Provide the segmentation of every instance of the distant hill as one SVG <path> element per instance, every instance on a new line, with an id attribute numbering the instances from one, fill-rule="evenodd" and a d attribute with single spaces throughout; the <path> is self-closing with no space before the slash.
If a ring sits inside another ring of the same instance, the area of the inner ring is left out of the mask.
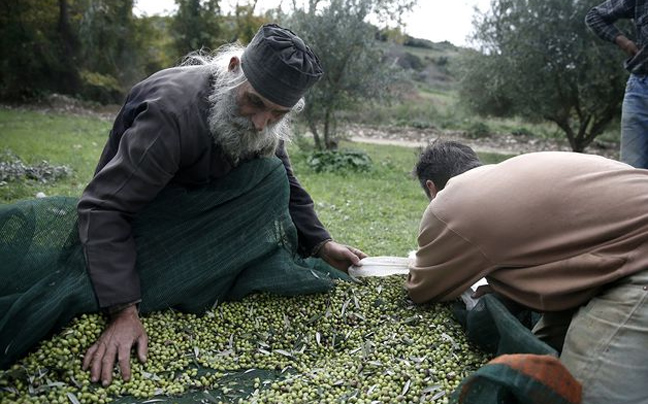
<path id="1" fill-rule="evenodd" d="M 428 40 L 406 36 L 402 44 L 392 41 L 385 41 L 381 43 L 386 59 L 390 63 L 395 63 L 403 69 L 412 70 L 414 80 L 429 89 L 444 90 L 451 90 L 457 80 L 453 75 L 453 63 L 465 48 L 458 47 L 447 41 L 439 42 L 433 42 Z"/>

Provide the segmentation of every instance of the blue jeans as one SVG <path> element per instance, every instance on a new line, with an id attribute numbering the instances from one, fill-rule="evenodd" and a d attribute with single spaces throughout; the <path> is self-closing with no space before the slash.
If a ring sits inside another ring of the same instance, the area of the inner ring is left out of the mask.
<path id="1" fill-rule="evenodd" d="M 648 269 L 634 275 L 621 279 L 607 288 L 579 310 L 573 319 L 567 333 L 561 356 L 561 360 L 565 366 L 583 386 L 583 404 L 648 404 Z"/>
<path id="2" fill-rule="evenodd" d="M 637 168 L 648 168 L 648 76 L 644 75 L 642 76 L 631 74 L 627 82 L 625 92 L 622 109 L 621 130 L 621 141 L 620 160 Z"/>

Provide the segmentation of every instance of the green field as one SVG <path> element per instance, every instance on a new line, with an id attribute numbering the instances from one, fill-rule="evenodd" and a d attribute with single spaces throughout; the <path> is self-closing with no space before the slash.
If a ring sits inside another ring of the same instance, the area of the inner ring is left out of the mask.
<path id="1" fill-rule="evenodd" d="M 418 150 L 405 147 L 362 144 L 343 142 L 340 147 L 366 151 L 372 161 L 372 167 L 368 173 L 317 173 L 306 164 L 307 152 L 301 150 L 293 143 L 288 147 L 296 174 L 315 201 L 318 214 L 333 236 L 339 241 L 357 246 L 371 255 L 405 255 L 416 246 L 416 237 L 419 219 L 428 202 L 417 181 L 410 175 L 417 158 Z M 71 170 L 71 175 L 54 182 L 43 182 L 35 180 L 8 181 L 0 186 L 0 202 L 7 203 L 33 198 L 40 192 L 48 196 L 79 196 L 92 175 L 109 131 L 111 122 L 94 117 L 87 117 L 19 110 L 0 109 L 0 163 L 18 159 L 29 167 L 47 161 L 50 166 L 68 166 Z M 495 161 L 503 157 L 496 155 L 481 155 L 486 162 Z"/>

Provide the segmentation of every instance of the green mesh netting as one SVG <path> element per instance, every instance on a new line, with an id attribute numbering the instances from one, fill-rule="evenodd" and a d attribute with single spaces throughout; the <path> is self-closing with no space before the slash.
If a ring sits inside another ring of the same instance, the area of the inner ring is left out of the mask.
<path id="1" fill-rule="evenodd" d="M 331 278 L 345 276 L 319 260 L 302 260 L 296 254 L 297 235 L 287 209 L 289 190 L 282 162 L 275 158 L 250 161 L 210 187 L 195 190 L 167 189 L 140 215 L 134 225 L 138 249 L 138 270 L 142 281 L 143 299 L 141 309 L 144 313 L 172 307 L 191 312 L 201 312 L 226 299 L 238 299 L 255 291 L 289 295 L 324 291 L 332 288 Z M 76 198 L 46 198 L 0 207 L 0 364 L 5 367 L 27 352 L 34 345 L 81 313 L 98 311 L 98 307 L 85 265 L 76 227 Z M 520 313 L 514 313 L 493 296 L 485 296 L 473 311 L 458 310 L 454 312 L 465 327 L 468 338 L 485 350 L 495 354 L 512 353 L 555 354 L 554 350 L 537 339 L 523 323 Z M 551 387 L 509 366 L 500 363 L 485 365 L 462 383 L 464 395 L 451 397 L 451 402 L 471 403 L 560 402 L 556 401 L 537 401 L 538 396 L 553 398 Z M 256 370 L 231 373 L 227 376 L 235 386 L 236 397 L 245 400 L 253 389 L 253 378 L 279 379 L 285 376 L 279 372 Z M 222 391 L 192 391 L 171 400 L 178 403 L 213 402 L 222 395 Z M 123 396 L 117 403 L 153 402 Z"/>
<path id="2" fill-rule="evenodd" d="M 255 160 L 242 165 L 227 176 L 209 186 L 193 190 L 177 188 L 166 189 L 139 215 L 133 226 L 137 247 L 137 269 L 141 278 L 142 300 L 140 310 L 144 313 L 171 308 L 189 312 L 201 312 L 226 299 L 238 299 L 252 292 L 268 292 L 287 295 L 320 292 L 332 288 L 331 277 L 345 276 L 319 260 L 303 260 L 296 254 L 297 234 L 288 211 L 289 189 L 284 167 L 278 158 Z M 0 206 L 0 353 L 0 366 L 6 367 L 29 350 L 37 342 L 81 313 L 98 311 L 98 306 L 87 272 L 77 232 L 76 198 L 53 197 Z"/>
<path id="3" fill-rule="evenodd" d="M 580 386 L 560 369 L 550 377 L 557 379 L 549 382 L 546 372 L 548 365 L 543 364 L 535 368 L 524 371 L 509 364 L 502 364 L 496 363 L 486 365 L 464 380 L 462 384 L 455 393 L 452 403 L 469 404 L 575 404 L 580 402 Z M 532 360 L 534 357 L 525 357 L 524 360 Z"/>
<path id="4" fill-rule="evenodd" d="M 472 310 L 467 311 L 463 305 L 454 307 L 455 316 L 465 329 L 467 338 L 485 351 L 497 355 L 519 353 L 526 353 L 558 356 L 558 352 L 535 336 L 530 329 L 536 320 L 537 313 L 522 308 L 515 305 L 511 305 L 494 294 L 487 294 L 482 297 Z"/>
<path id="5" fill-rule="evenodd" d="M 451 403 L 462 404 L 568 404 L 580 402 L 580 386 L 557 359 L 558 352 L 535 336 L 530 329 L 538 314 L 515 306 L 508 307 L 505 301 L 492 293 L 482 297 L 475 307 L 469 311 L 458 305 L 454 308 L 454 314 L 464 328 L 468 339 L 485 351 L 493 354 L 500 358 L 508 356 L 515 359 L 515 366 L 508 362 L 495 360 L 483 366 L 471 375 L 465 378 L 452 396 Z"/>

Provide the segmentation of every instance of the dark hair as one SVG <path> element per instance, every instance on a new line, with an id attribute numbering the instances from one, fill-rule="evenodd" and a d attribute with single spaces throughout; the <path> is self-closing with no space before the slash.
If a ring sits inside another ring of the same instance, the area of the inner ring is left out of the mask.
<path id="1" fill-rule="evenodd" d="M 438 139 L 430 143 L 421 153 L 418 161 L 413 171 L 429 198 L 429 191 L 425 185 L 427 180 L 431 180 L 439 191 L 443 189 L 450 178 L 463 173 L 473 168 L 481 166 L 482 164 L 474 150 L 468 146 L 454 141 L 446 141 Z"/>

